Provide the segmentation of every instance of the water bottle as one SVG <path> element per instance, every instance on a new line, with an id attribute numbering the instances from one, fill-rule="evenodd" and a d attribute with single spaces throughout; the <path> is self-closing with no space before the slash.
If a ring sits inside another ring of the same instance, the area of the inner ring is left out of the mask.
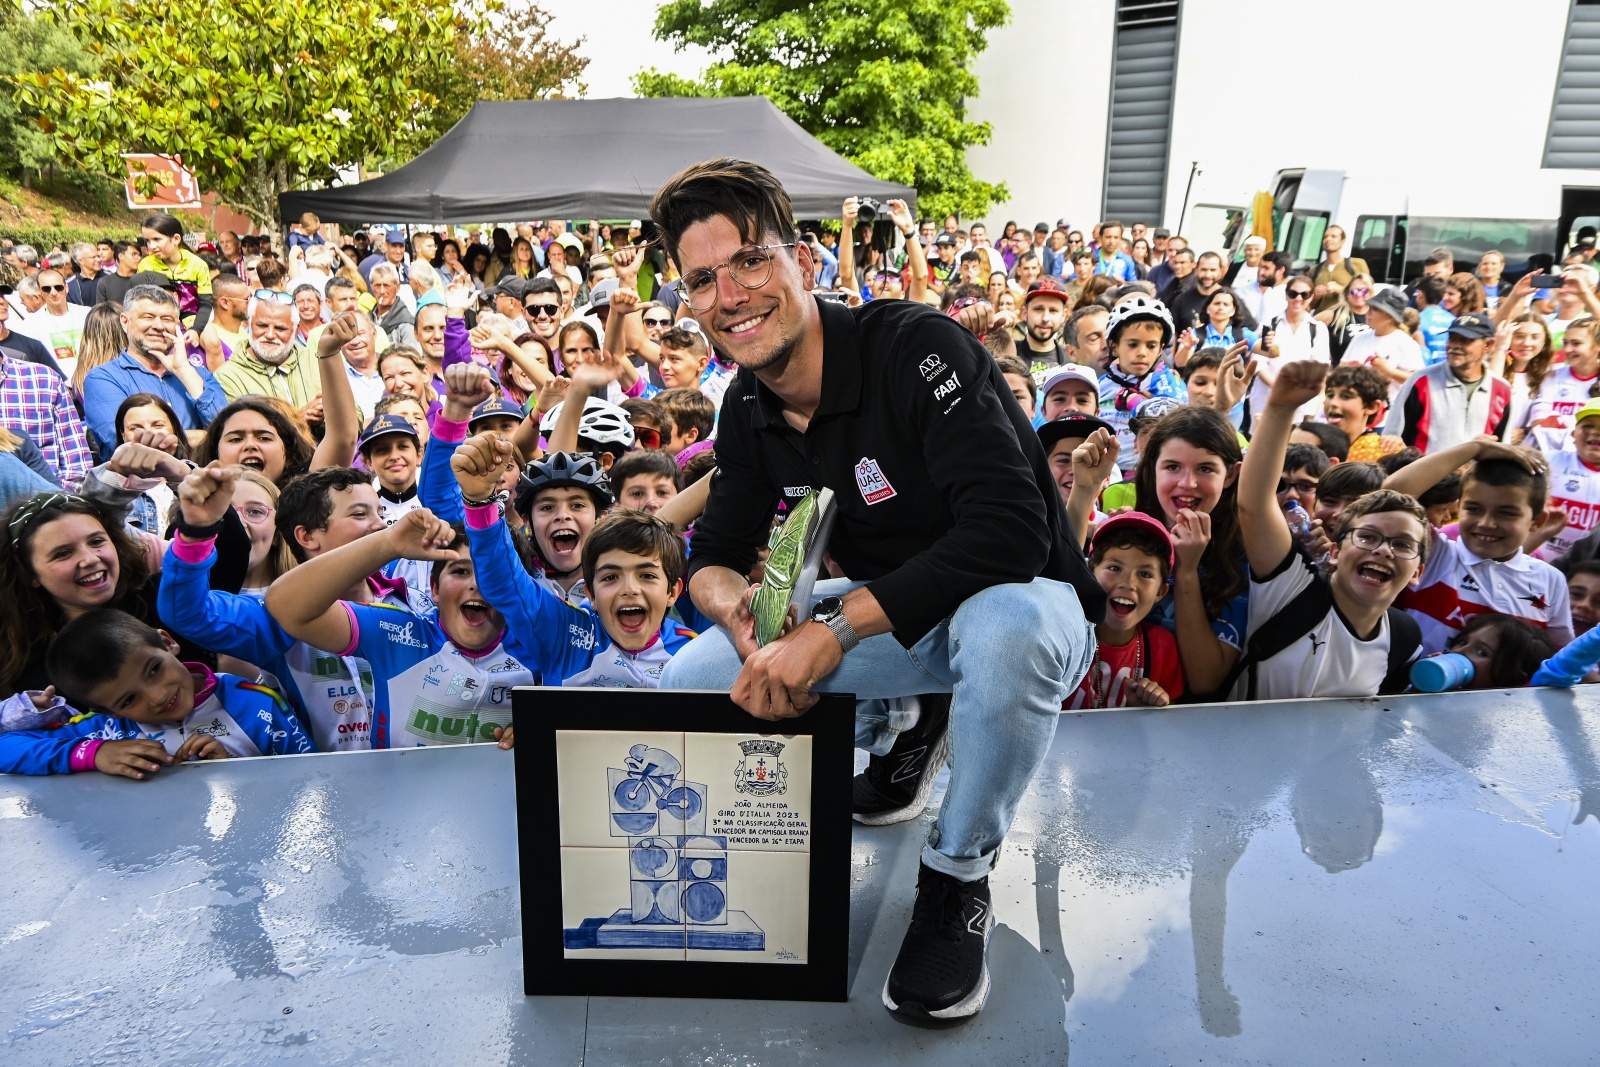
<path id="1" fill-rule="evenodd" d="M 1409 674 L 1412 684 L 1418 691 L 1434 693 L 1457 689 L 1470 685 L 1474 678 L 1475 672 L 1473 663 L 1468 657 L 1458 653 L 1445 653 L 1440 655 L 1424 658 L 1414 663 Z"/>
<path id="2" fill-rule="evenodd" d="M 1316 534 L 1313 528 L 1311 518 L 1301 505 L 1292 500 L 1282 507 L 1292 536 L 1309 552 L 1311 551 L 1316 541 Z M 1326 550 L 1313 562 L 1321 572 L 1325 574 L 1331 571 L 1331 553 Z"/>

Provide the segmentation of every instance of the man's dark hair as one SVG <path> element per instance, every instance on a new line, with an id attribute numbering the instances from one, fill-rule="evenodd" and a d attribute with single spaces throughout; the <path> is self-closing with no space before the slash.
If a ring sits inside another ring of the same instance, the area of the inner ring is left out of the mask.
<path id="1" fill-rule="evenodd" d="M 1263 255 L 1262 261 L 1270 263 L 1277 270 L 1281 270 L 1287 273 L 1292 268 L 1293 258 L 1287 252 L 1275 251 Z"/>
<path id="2" fill-rule="evenodd" d="M 1169 575 L 1170 546 L 1153 530 L 1130 524 L 1114 526 L 1103 535 L 1096 535 L 1091 544 L 1090 560 L 1091 566 L 1098 565 L 1109 550 L 1119 548 L 1131 548 L 1155 558 L 1158 562 L 1159 575 L 1164 582 Z"/>
<path id="3" fill-rule="evenodd" d="M 1437 247 L 1424 260 L 1424 267 L 1445 264 L 1454 265 L 1454 256 L 1447 248 Z"/>
<path id="4" fill-rule="evenodd" d="M 1221 265 L 1222 259 L 1220 255 L 1213 251 L 1208 251 L 1200 254 L 1197 261 L 1209 258 L 1217 261 L 1219 265 Z"/>
<path id="5" fill-rule="evenodd" d="M 684 539 L 672 525 L 645 511 L 616 507 L 597 522 L 585 541 L 582 552 L 582 569 L 586 584 L 592 591 L 597 562 L 605 552 L 618 551 L 659 560 L 668 584 L 675 583 L 684 574 L 687 551 Z"/>
<path id="6" fill-rule="evenodd" d="M 139 247 L 132 242 L 126 241 L 116 241 L 111 242 L 114 258 L 119 258 L 130 248 L 135 248 Z"/>
<path id="7" fill-rule="evenodd" d="M 1063 328 L 1063 340 L 1068 344 L 1075 347 L 1079 344 L 1078 331 L 1079 323 L 1087 316 L 1098 314 L 1109 314 L 1109 309 L 1100 304 L 1092 304 L 1079 308 L 1071 314 Z"/>
<path id="8" fill-rule="evenodd" d="M 1440 303 L 1448 284 L 1447 279 L 1436 275 L 1426 275 L 1419 279 L 1416 285 L 1416 290 L 1429 305 L 1435 305 Z"/>
<path id="9" fill-rule="evenodd" d="M 619 405 L 630 415 L 630 421 L 645 420 L 660 430 L 670 434 L 673 420 L 653 399 L 641 398 L 627 398 Z"/>
<path id="10" fill-rule="evenodd" d="M 675 262 L 679 262 L 679 242 L 684 232 L 694 224 L 722 216 L 731 221 L 747 244 L 763 245 L 774 239 L 787 242 L 794 231 L 794 215 L 789 196 L 777 178 L 763 166 L 737 159 L 723 158 L 692 165 L 668 180 L 655 195 L 650 208 L 650 216 L 659 227 L 666 250 Z"/>
<path id="11" fill-rule="evenodd" d="M 538 294 L 555 295 L 559 300 L 563 295 L 559 285 L 551 277 L 536 277 L 528 281 L 524 293 L 524 302 L 527 296 Z"/>
<path id="12" fill-rule="evenodd" d="M 1035 252 L 1030 251 L 1024 253 L 1016 258 L 1016 263 L 1019 264 L 1026 262 L 1039 263 L 1039 258 Z M 963 256 L 965 259 L 966 252 Z"/>
<path id="13" fill-rule="evenodd" d="M 1388 399 L 1388 385 L 1377 371 L 1368 366 L 1340 365 L 1330 372 L 1325 382 L 1324 390 L 1349 388 L 1359 396 L 1364 406 L 1371 405 Z"/>
<path id="14" fill-rule="evenodd" d="M 330 298 L 334 289 L 348 289 L 354 291 L 358 289 L 354 281 L 341 275 L 334 275 L 328 279 L 324 286 L 324 295 Z"/>
<path id="15" fill-rule="evenodd" d="M 142 648 L 164 648 L 161 633 L 123 610 L 99 609 L 84 614 L 63 626 L 49 645 L 45 660 L 47 674 L 62 696 L 78 707 L 89 707 L 88 692 L 115 678 L 129 659 Z"/>
<path id="16" fill-rule="evenodd" d="M 1178 256 L 1187 256 L 1192 260 L 1194 257 L 1194 249 L 1190 248 L 1181 248 L 1171 254 L 1175 260 Z M 1221 262 L 1220 258 L 1217 262 Z"/>
<path id="17" fill-rule="evenodd" d="M 1329 457 L 1318 447 L 1302 444 L 1292 444 L 1287 447 L 1282 470 L 1285 475 L 1295 470 L 1304 470 L 1319 478 L 1331 467 Z"/>
<path id="18" fill-rule="evenodd" d="M 371 483 L 371 475 L 348 467 L 325 467 L 296 477 L 282 487 L 277 507 L 276 526 L 298 561 L 303 562 L 308 558 L 294 533 L 299 528 L 315 531 L 327 529 L 331 520 L 333 506 L 332 493 Z"/>
<path id="19" fill-rule="evenodd" d="M 1315 421 L 1308 418 L 1295 427 L 1318 438 L 1316 449 L 1327 458 L 1342 463 L 1348 458 L 1350 443 L 1348 435 L 1340 428 L 1328 423 Z M 1312 447 L 1310 446 L 1290 446 L 1294 447 Z M 1323 471 L 1318 471 L 1319 478 Z"/>
<path id="20" fill-rule="evenodd" d="M 673 456 L 660 449 L 640 449 L 626 454 L 616 461 L 607 473 L 613 492 L 620 501 L 623 484 L 630 478 L 644 476 L 668 478 L 673 484 L 675 489 L 681 488 L 681 472 Z"/>
<path id="21" fill-rule="evenodd" d="M 1178 369 L 1181 377 L 1187 383 L 1189 379 L 1196 371 L 1206 369 L 1219 369 L 1226 353 L 1225 349 L 1215 346 L 1209 346 L 1198 350 L 1190 356 L 1184 367 Z"/>
<path id="22" fill-rule="evenodd" d="M 715 427 L 716 408 L 712 401 L 696 388 L 675 388 L 657 393 L 653 398 L 672 421 L 678 434 L 682 434 L 693 428 L 699 431 L 697 441 L 707 440 Z"/>
<path id="23" fill-rule="evenodd" d="M 1318 479 L 1317 494 L 1319 501 L 1337 498 L 1353 500 L 1381 488 L 1386 475 L 1382 468 L 1374 462 L 1342 462 L 1331 467 Z"/>
<path id="24" fill-rule="evenodd" d="M 1075 263 L 1080 260 L 1087 260 L 1092 262 L 1094 259 L 1094 254 L 1085 249 L 1081 249 L 1070 255 L 1070 260 Z"/>
<path id="25" fill-rule="evenodd" d="M 1469 467 L 1462 484 L 1463 495 L 1468 484 L 1479 483 L 1494 487 L 1516 487 L 1524 490 L 1535 515 L 1545 508 L 1548 491 L 1548 482 L 1545 474 L 1530 471 L 1515 460 L 1503 459 L 1483 459 L 1475 462 Z"/>

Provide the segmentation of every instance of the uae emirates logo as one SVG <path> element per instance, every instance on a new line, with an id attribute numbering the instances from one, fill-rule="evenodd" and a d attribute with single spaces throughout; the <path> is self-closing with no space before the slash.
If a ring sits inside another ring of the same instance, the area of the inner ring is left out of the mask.
<path id="1" fill-rule="evenodd" d="M 855 477 L 864 500 L 869 506 L 896 496 L 896 492 L 883 473 L 875 459 L 864 457 L 854 468 Z"/>
<path id="2" fill-rule="evenodd" d="M 778 758 L 785 745 L 780 742 L 764 739 L 738 742 L 743 756 L 735 771 L 735 791 L 759 797 L 765 797 L 784 794 L 787 789 L 787 770 Z"/>

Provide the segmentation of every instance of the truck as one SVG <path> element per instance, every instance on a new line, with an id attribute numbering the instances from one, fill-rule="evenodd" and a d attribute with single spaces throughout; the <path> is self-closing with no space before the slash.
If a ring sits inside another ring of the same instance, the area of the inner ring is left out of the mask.
<path id="1" fill-rule="evenodd" d="M 1497 249 L 1505 256 L 1507 277 L 1549 268 L 1600 226 L 1600 187 L 1497 178 L 1491 161 L 1481 172 L 1436 176 L 1365 175 L 1334 169 L 1290 168 L 1277 170 L 1266 189 L 1272 200 L 1274 249 L 1290 253 L 1296 273 L 1311 269 L 1321 257 L 1322 238 L 1329 225 L 1338 224 L 1348 236 L 1345 255 L 1365 260 L 1377 284 L 1401 285 L 1417 278 L 1428 255 L 1439 247 L 1451 251 L 1460 270 L 1473 270 L 1486 250 Z M 1207 188 L 1203 181 L 1196 202 L 1184 213 L 1182 233 L 1194 249 L 1224 251 L 1228 261 L 1243 259 L 1242 243 L 1254 230 L 1256 196 Z M 1491 216 L 1490 205 L 1504 217 Z"/>

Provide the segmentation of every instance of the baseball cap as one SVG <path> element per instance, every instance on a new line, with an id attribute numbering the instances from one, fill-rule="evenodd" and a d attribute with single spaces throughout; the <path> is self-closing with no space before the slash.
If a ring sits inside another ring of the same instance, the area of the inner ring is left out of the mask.
<path id="1" fill-rule="evenodd" d="M 588 313 L 592 313 L 604 308 L 608 308 L 611 295 L 620 285 L 620 280 L 616 278 L 608 278 L 595 283 L 590 292 L 590 302 Z"/>
<path id="2" fill-rule="evenodd" d="M 582 240 L 569 232 L 565 232 L 554 242 L 582 254 L 586 249 Z"/>
<path id="3" fill-rule="evenodd" d="M 358 451 L 365 452 L 373 441 L 383 436 L 394 434 L 404 434 L 421 443 L 419 434 L 412 424 L 400 415 L 392 414 L 383 414 L 374 417 L 363 430 L 358 442 Z"/>
<path id="4" fill-rule="evenodd" d="M 492 296 L 508 296 L 520 302 L 525 298 L 529 284 L 527 280 L 515 275 L 511 275 L 501 278 L 495 286 L 489 291 Z"/>
<path id="5" fill-rule="evenodd" d="M 484 418 L 500 416 L 510 416 L 520 421 L 524 418 L 524 413 L 521 408 L 499 395 L 492 397 L 476 406 L 473 410 L 468 422 L 469 433 L 473 425 Z"/>
<path id="6" fill-rule="evenodd" d="M 404 244 L 408 241 L 403 229 L 399 227 L 389 227 L 384 232 L 385 239 L 388 244 Z"/>
<path id="7" fill-rule="evenodd" d="M 934 239 L 934 246 L 954 246 L 956 243 L 955 239 L 951 234 L 941 233 Z"/>
<path id="8" fill-rule="evenodd" d="M 1460 315 L 1452 322 L 1447 331 L 1448 335 L 1460 337 L 1467 340 L 1492 338 L 1495 334 L 1495 325 L 1487 315 L 1474 312 Z"/>
<path id="9" fill-rule="evenodd" d="M 1035 233 L 1050 233 L 1050 228 L 1046 222 L 1042 221 L 1036 223 L 1033 229 Z"/>
<path id="10" fill-rule="evenodd" d="M 1053 297 L 1059 298 L 1064 302 L 1070 302 L 1071 298 L 1064 284 L 1054 277 L 1046 275 L 1035 280 L 1030 286 L 1024 302 L 1024 307 L 1038 296 Z"/>
<path id="11" fill-rule="evenodd" d="M 129 288 L 140 286 L 153 286 L 175 292 L 176 286 L 174 279 L 163 273 L 156 271 L 139 271 L 129 278 Z"/>
<path id="12" fill-rule="evenodd" d="M 1404 324 L 1405 299 L 1399 290 L 1390 288 L 1373 294 L 1368 299 L 1368 306 L 1388 315 L 1398 324 Z"/>
<path id="13" fill-rule="evenodd" d="M 1145 400 L 1135 408 L 1129 422 L 1130 429 L 1136 429 L 1146 423 L 1154 421 L 1186 405 L 1175 397 L 1152 397 Z"/>
<path id="14" fill-rule="evenodd" d="M 1121 513 L 1102 522 L 1094 534 L 1094 541 L 1097 542 L 1108 534 L 1117 530 L 1135 528 L 1157 536 L 1160 542 L 1165 545 L 1168 554 L 1167 563 L 1169 571 L 1175 567 L 1175 552 L 1170 533 L 1163 524 L 1151 516 L 1138 511 L 1130 511 Z M 1091 553 L 1094 546 L 1091 542 Z"/>
<path id="15" fill-rule="evenodd" d="M 1573 416 L 1574 427 L 1585 418 L 1593 416 L 1600 416 L 1600 398 L 1594 398 L 1589 400 L 1576 411 Z"/>
<path id="16" fill-rule="evenodd" d="M 1098 429 L 1104 429 L 1113 434 L 1115 430 L 1110 424 L 1095 416 L 1080 412 L 1069 412 L 1040 426 L 1037 431 L 1041 444 L 1048 454 L 1060 440 L 1071 438 L 1087 438 Z"/>
<path id="17" fill-rule="evenodd" d="M 1051 371 L 1040 386 L 1039 395 L 1041 399 L 1047 397 L 1056 386 L 1071 380 L 1076 380 L 1086 384 L 1098 393 L 1099 383 L 1098 378 L 1090 368 L 1076 364 L 1067 364 Z"/>

